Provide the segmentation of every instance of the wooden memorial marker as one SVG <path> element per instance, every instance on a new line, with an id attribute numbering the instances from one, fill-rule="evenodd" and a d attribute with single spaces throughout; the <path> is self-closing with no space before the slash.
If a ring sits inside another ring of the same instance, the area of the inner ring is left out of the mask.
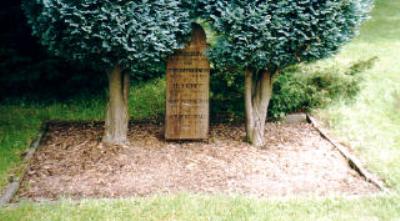
<path id="1" fill-rule="evenodd" d="M 167 68 L 167 85 L 166 108 L 166 115 L 165 138 L 168 140 L 203 140 L 208 139 L 209 125 L 209 101 L 210 79 L 210 65 L 208 59 L 204 54 L 207 48 L 206 35 L 204 31 L 200 25 L 194 24 L 193 29 L 191 42 L 183 49 L 179 50 L 172 56 L 168 59 Z"/>

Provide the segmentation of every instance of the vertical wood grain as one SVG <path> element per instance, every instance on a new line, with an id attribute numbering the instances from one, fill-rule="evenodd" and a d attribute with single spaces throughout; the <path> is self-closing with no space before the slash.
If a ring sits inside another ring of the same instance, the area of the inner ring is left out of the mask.
<path id="1" fill-rule="evenodd" d="M 205 53 L 207 48 L 206 35 L 204 31 L 200 25 L 194 24 L 193 29 L 192 38 L 190 42 L 184 49 L 176 51 L 176 53 L 168 59 L 167 68 L 167 87 L 166 114 L 165 139 L 169 140 L 199 140 L 208 139 L 209 125 L 209 101 L 210 79 L 210 65 Z"/>

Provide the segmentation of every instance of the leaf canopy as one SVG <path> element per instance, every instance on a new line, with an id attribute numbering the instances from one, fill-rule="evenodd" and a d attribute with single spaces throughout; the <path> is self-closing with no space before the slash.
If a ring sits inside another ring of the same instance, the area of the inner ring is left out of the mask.
<path id="1" fill-rule="evenodd" d="M 335 54 L 341 46 L 348 42 L 356 35 L 372 6 L 372 0 L 256 0 L 250 1 L 236 0 L 98 0 L 25 0 L 23 6 L 34 34 L 53 53 L 73 60 L 87 63 L 100 69 L 109 68 L 118 64 L 131 73 L 137 73 L 160 63 L 177 48 L 181 48 L 190 34 L 193 17 L 199 16 L 208 21 L 218 35 L 217 43 L 210 49 L 209 55 L 216 67 L 242 68 L 278 70 L 297 63 L 314 61 Z"/>
<path id="2" fill-rule="evenodd" d="M 154 66 L 162 62 L 165 57 L 172 53 L 175 49 L 183 47 L 183 43 L 190 36 L 191 28 L 191 19 L 187 11 L 178 0 L 25 0 L 22 5 L 34 35 L 38 37 L 43 45 L 47 46 L 50 52 L 68 59 L 88 64 L 100 70 L 108 69 L 118 64 L 127 72 L 136 74 L 144 71 L 150 66 Z"/>
<path id="3" fill-rule="evenodd" d="M 235 0 L 198 0 L 193 3 L 198 7 L 192 6 L 192 8 L 206 8 L 201 12 L 194 12 L 210 21 L 214 29 L 219 35 L 218 41 L 210 52 L 210 56 L 217 66 L 239 68 L 250 68 L 256 70 L 262 70 L 267 69 L 272 71 L 282 69 L 290 65 L 302 62 L 310 62 L 327 57 L 336 53 L 340 47 L 351 40 L 357 33 L 362 23 L 367 17 L 368 13 L 372 7 L 372 0 L 257 0 L 253 1 Z"/>

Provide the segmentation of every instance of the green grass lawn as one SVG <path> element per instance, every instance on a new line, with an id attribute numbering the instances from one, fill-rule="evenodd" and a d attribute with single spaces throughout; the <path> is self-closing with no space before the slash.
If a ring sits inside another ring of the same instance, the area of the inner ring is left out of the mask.
<path id="1" fill-rule="evenodd" d="M 374 67 L 364 73 L 366 79 L 361 93 L 354 104 L 350 105 L 343 103 L 338 103 L 318 112 L 319 116 L 325 120 L 339 137 L 355 149 L 357 153 L 364 160 L 368 168 L 384 178 L 389 186 L 400 192 L 400 60 L 399 56 L 400 48 L 400 1 L 392 1 L 378 0 L 373 19 L 366 24 L 360 37 L 351 44 L 346 47 L 344 51 L 333 59 L 317 64 L 334 63 L 340 66 L 354 60 L 362 60 L 377 56 L 378 60 Z"/>
<path id="2" fill-rule="evenodd" d="M 400 205 L 398 196 L 391 196 L 348 200 L 344 199 L 300 199 L 262 200 L 246 197 L 208 196 L 186 195 L 178 195 L 176 196 L 160 196 L 148 198 L 115 200 L 85 200 L 78 202 L 73 202 L 66 200 L 53 204 L 40 204 L 24 203 L 17 208 L 6 208 L 0 211 L 0 219 L 5 220 L 46 220 L 50 221 L 61 220 L 143 220 L 148 221 L 163 220 L 187 220 L 191 221 L 202 220 L 232 221 L 239 220 L 259 221 L 270 220 L 302 220 L 306 221 L 313 220 L 358 220 L 362 221 L 371 220 L 396 220 L 399 216 Z"/>
<path id="3" fill-rule="evenodd" d="M 349 45 L 337 56 L 310 66 L 310 70 L 330 65 L 345 66 L 359 60 L 364 60 L 374 57 L 378 58 L 376 65 L 364 73 L 365 80 L 362 91 L 354 103 L 339 102 L 323 110 L 316 111 L 320 118 L 327 122 L 337 136 L 355 148 L 357 154 L 363 159 L 370 170 L 380 175 L 392 189 L 392 194 L 372 197 L 363 197 L 355 199 L 337 198 L 320 199 L 314 198 L 256 199 L 243 196 L 230 197 L 221 195 L 213 196 L 182 195 L 174 196 L 159 196 L 148 198 L 138 198 L 111 200 L 85 200 L 78 202 L 72 202 L 66 199 L 59 202 L 38 204 L 26 202 L 20 205 L 0 209 L 0 220 L 400 220 L 400 60 L 399 56 L 400 46 L 400 0 L 377 0 L 372 19 L 365 25 L 359 38 Z M 67 120 L 102 120 L 105 103 L 100 99 L 88 101 L 78 99 L 73 101 L 61 104 L 41 105 L 24 102 L 0 106 L 0 189 L 6 185 L 8 175 L 17 171 L 21 164 L 20 154 L 28 145 L 43 121 L 52 119 Z M 164 110 L 162 90 L 154 89 L 164 87 L 164 81 L 156 81 L 149 84 L 139 86 L 132 90 L 131 103 L 137 104 L 144 100 L 151 100 L 148 107 L 132 106 L 132 117 L 139 119 L 161 114 Z"/>

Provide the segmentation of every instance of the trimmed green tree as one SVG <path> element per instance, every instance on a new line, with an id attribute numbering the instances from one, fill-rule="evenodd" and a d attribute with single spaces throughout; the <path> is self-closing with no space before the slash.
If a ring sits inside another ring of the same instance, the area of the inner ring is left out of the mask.
<path id="1" fill-rule="evenodd" d="M 182 6 L 181 2 L 177 0 L 88 0 L 81 1 L 74 0 L 24 0 L 23 7 L 34 36 L 38 37 L 40 41 L 51 53 L 71 60 L 89 65 L 108 74 L 109 80 L 109 100 L 106 115 L 103 142 L 111 144 L 123 144 L 127 142 L 127 136 L 129 116 L 128 112 L 129 76 L 134 75 L 146 74 L 150 66 L 162 65 L 166 57 L 174 52 L 174 50 L 182 47 L 191 30 L 191 20 L 188 12 Z"/>
<path id="2" fill-rule="evenodd" d="M 198 0 L 192 8 L 205 7 L 203 12 L 194 11 L 195 14 L 199 14 L 208 20 L 219 35 L 217 42 L 211 50 L 209 54 L 216 68 L 225 69 L 227 73 L 231 71 L 243 71 L 245 78 L 245 104 L 247 141 L 256 146 L 261 146 L 265 145 L 264 135 L 266 118 L 270 99 L 272 95 L 272 86 L 274 77 L 278 75 L 281 70 L 291 65 L 303 62 L 312 62 L 335 54 L 341 46 L 352 39 L 356 34 L 371 8 L 372 0 L 258 0 L 252 1 L 232 0 L 228 1 L 220 0 Z"/>

